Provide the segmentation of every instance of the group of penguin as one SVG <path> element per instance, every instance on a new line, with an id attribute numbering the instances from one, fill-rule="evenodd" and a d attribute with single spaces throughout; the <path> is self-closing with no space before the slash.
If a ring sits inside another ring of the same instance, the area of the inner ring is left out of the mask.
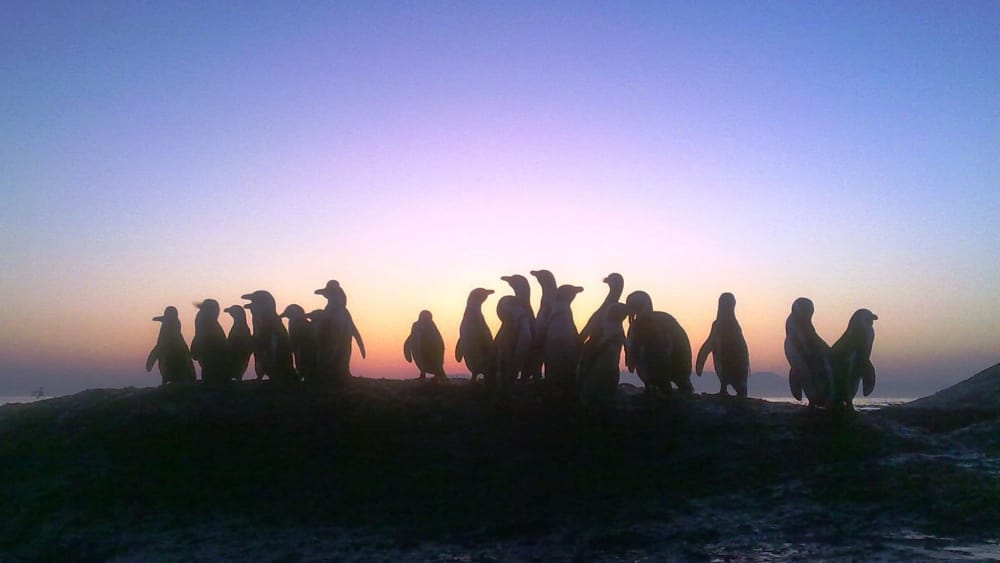
<path id="1" fill-rule="evenodd" d="M 249 303 L 242 306 L 234 305 L 224 310 L 232 316 L 232 326 L 227 336 L 219 322 L 220 304 L 213 298 L 196 303 L 195 334 L 189 349 L 182 334 L 177 308 L 169 305 L 162 315 L 152 319 L 161 323 L 157 342 L 148 356 L 146 366 L 147 373 L 157 362 L 163 384 L 196 381 L 193 360 L 200 364 L 202 381 L 211 385 L 241 380 L 253 354 L 257 379 L 267 378 L 277 382 L 316 381 L 342 381 L 349 378 L 353 339 L 357 342 L 361 357 L 366 357 L 363 340 L 346 306 L 346 295 L 338 282 L 332 280 L 314 293 L 327 298 L 327 307 L 307 313 L 298 304 L 290 304 L 279 316 L 274 297 L 267 291 L 259 290 L 240 296 Z M 248 325 L 245 309 L 252 313 L 252 333 Z M 288 318 L 288 329 L 284 325 L 282 318 Z"/>
<path id="2" fill-rule="evenodd" d="M 620 376 L 619 359 L 624 348 L 626 369 L 637 374 L 647 391 L 691 393 L 692 349 L 686 332 L 672 315 L 654 309 L 651 297 L 645 291 L 633 291 L 622 304 L 623 276 L 613 272 L 602 280 L 608 285 L 607 297 L 579 331 L 570 306 L 583 287 L 557 284 L 550 270 L 531 270 L 542 290 L 538 314 L 531 308 L 529 279 L 519 274 L 500 277 L 514 292 L 497 300 L 496 312 L 501 324 L 494 338 L 481 309 L 494 290 L 476 287 L 469 293 L 455 348 L 455 360 L 466 364 L 473 381 L 482 376 L 487 388 L 506 395 L 515 383 L 542 380 L 556 393 L 576 398 L 583 407 L 607 407 L 613 400 Z M 200 363 L 204 383 L 222 383 L 242 379 L 253 353 L 257 377 L 280 381 L 343 381 L 350 378 L 352 339 L 357 342 L 362 358 L 366 357 L 362 338 L 346 306 L 346 295 L 335 279 L 314 292 L 327 298 L 327 307 L 306 313 L 302 307 L 292 303 L 279 316 L 273 296 L 263 289 L 241 296 L 250 303 L 225 308 L 234 321 L 227 337 L 218 320 L 221 306 L 212 298 L 196 304 L 195 333 L 189 350 L 181 332 L 177 309 L 171 306 L 152 320 L 162 322 L 158 340 L 147 360 L 147 372 L 158 362 L 163 384 L 195 380 L 194 360 Z M 820 338 L 812 324 L 813 304 L 808 298 L 798 298 L 786 323 L 785 353 L 790 365 L 789 383 L 792 394 L 800 401 L 804 392 L 810 406 L 850 408 L 861 381 L 865 397 L 874 389 L 875 372 L 870 359 L 877 316 L 865 308 L 853 313 L 845 333 L 831 348 Z M 735 313 L 736 299 L 730 292 L 719 296 L 717 316 L 693 363 L 699 377 L 711 354 L 723 396 L 731 386 L 738 397 L 747 397 L 750 372 L 748 347 Z M 430 311 L 421 311 L 402 347 L 406 361 L 415 363 L 422 380 L 428 373 L 444 380 L 445 343 Z M 248 325 L 244 309 L 251 310 L 253 333 Z M 287 331 L 281 319 L 288 318 Z"/>

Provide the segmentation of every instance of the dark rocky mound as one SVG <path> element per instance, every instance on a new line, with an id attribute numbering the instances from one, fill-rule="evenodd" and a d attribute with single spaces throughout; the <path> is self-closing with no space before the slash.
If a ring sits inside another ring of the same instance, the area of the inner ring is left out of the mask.
<path id="1" fill-rule="evenodd" d="M 621 386 L 615 410 L 603 413 L 583 412 L 544 395 L 540 387 L 523 387 L 507 401 L 496 401 L 473 383 L 359 380 L 337 389 L 287 388 L 252 382 L 223 390 L 199 386 L 91 391 L 34 404 L 0 406 L 0 552 L 10 559 L 119 560 L 544 560 L 862 558 L 957 558 L 992 550 L 1000 524 L 1000 477 L 979 452 L 952 435 L 901 425 L 898 417 L 868 413 L 838 418 L 797 406 L 705 396 L 650 399 L 632 386 Z"/>
<path id="2" fill-rule="evenodd" d="M 966 427 L 973 424 L 990 421 L 1000 416 L 1000 363 L 984 370 L 964 381 L 924 398 L 884 410 L 886 414 L 907 424 L 939 431 Z"/>

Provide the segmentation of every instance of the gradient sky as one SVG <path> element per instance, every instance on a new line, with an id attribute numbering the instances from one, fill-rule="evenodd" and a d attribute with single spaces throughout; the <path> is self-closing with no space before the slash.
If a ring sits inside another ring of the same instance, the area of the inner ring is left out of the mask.
<path id="1" fill-rule="evenodd" d="M 604 275 L 622 272 L 627 292 L 643 288 L 685 327 L 696 349 L 707 335 L 720 292 L 733 291 L 755 371 L 788 372 L 783 353 L 784 320 L 795 297 L 808 296 L 816 303 L 815 327 L 829 343 L 840 337 L 853 310 L 867 306 L 879 315 L 873 360 L 883 381 L 934 380 L 944 387 L 1000 360 L 1000 4 L 994 1 L 538 3 L 398 2 L 13 2 L 5 2 L 0 23 L 0 393 L 22 394 L 41 384 L 58 394 L 94 386 L 153 385 L 160 379 L 142 369 L 159 327 L 150 319 L 168 305 L 179 306 L 186 338 L 193 337 L 194 302 L 211 296 L 227 306 L 252 289 L 272 290 L 280 307 L 295 301 L 310 310 L 325 302 L 312 292 L 331 278 L 341 281 L 370 356 L 352 363 L 355 376 L 413 377 L 401 345 L 420 309 L 432 310 L 452 355 L 466 296 L 477 285 L 511 293 L 499 276 L 548 267 L 560 282 L 585 286 L 573 309 L 580 327 L 605 295 Z M 495 331 L 495 295 L 484 308 Z"/>

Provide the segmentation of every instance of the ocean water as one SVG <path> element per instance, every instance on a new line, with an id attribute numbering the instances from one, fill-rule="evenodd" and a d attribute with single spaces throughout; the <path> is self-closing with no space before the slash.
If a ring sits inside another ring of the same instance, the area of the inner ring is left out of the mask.
<path id="1" fill-rule="evenodd" d="M 878 410 L 885 407 L 901 404 L 915 400 L 915 398 L 902 398 L 894 397 L 890 398 L 872 397 L 856 397 L 854 401 L 855 408 L 860 411 L 869 411 Z M 788 397 L 761 397 L 768 402 L 808 405 L 806 401 L 798 401 L 789 395 Z"/>

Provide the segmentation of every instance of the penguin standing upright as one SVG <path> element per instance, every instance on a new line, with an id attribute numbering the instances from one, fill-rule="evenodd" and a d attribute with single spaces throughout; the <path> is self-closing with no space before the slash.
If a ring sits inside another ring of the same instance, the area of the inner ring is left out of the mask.
<path id="1" fill-rule="evenodd" d="M 556 299 L 557 285 L 553 274 L 548 270 L 531 270 L 529 273 L 536 278 L 541 288 L 541 297 L 538 312 L 535 317 L 535 321 L 531 355 L 529 359 L 529 372 L 534 377 L 539 377 L 544 373 L 543 368 L 545 353 L 545 344 L 547 337 L 547 332 Z"/>
<path id="2" fill-rule="evenodd" d="M 181 331 L 181 325 L 176 307 L 167 306 L 162 315 L 152 318 L 161 324 L 156 344 L 149 353 L 146 364 L 146 371 L 150 373 L 154 364 L 158 364 L 162 385 L 174 383 L 195 381 L 195 371 L 190 351 Z"/>
<path id="3" fill-rule="evenodd" d="M 833 396 L 833 378 L 829 355 L 830 347 L 817 333 L 813 325 L 814 303 L 807 298 L 799 297 L 793 303 L 785 325 L 786 335 L 784 343 L 784 351 L 790 367 L 789 376 L 789 384 L 792 395 L 800 401 L 804 391 L 810 406 L 830 406 Z"/>
<path id="4" fill-rule="evenodd" d="M 519 373 L 523 373 L 531 350 L 532 335 L 531 322 L 531 314 L 516 297 L 507 295 L 500 298 L 497 307 L 497 315 L 502 323 L 495 338 L 496 372 L 497 385 L 502 392 L 509 391 Z"/>
<path id="5" fill-rule="evenodd" d="M 251 311 L 252 315 L 255 369 L 258 379 L 262 379 L 266 374 L 270 380 L 278 382 L 288 382 L 296 380 L 288 334 L 277 312 L 274 298 L 268 291 L 258 290 L 240 297 L 251 302 L 243 306 Z"/>
<path id="6" fill-rule="evenodd" d="M 666 393 L 671 393 L 673 389 L 672 385 L 676 385 L 678 391 L 687 394 L 693 393 L 693 387 L 690 380 L 692 361 L 690 341 L 685 331 L 673 316 L 667 313 L 653 310 L 651 298 L 644 292 L 632 292 L 625 301 L 629 316 L 629 329 L 626 339 L 626 363 L 631 372 L 634 368 L 647 390 L 657 388 Z"/>
<path id="7" fill-rule="evenodd" d="M 225 332 L 219 322 L 220 304 L 214 299 L 206 299 L 200 303 L 195 304 L 198 309 L 195 319 L 195 334 L 191 344 L 191 350 L 192 358 L 198 361 L 201 368 L 201 378 L 204 383 L 215 385 L 228 382 L 231 371 L 231 357 Z"/>
<path id="8" fill-rule="evenodd" d="M 599 325 L 595 328 L 583 346 L 577 377 L 577 388 L 580 404 L 586 408 L 592 407 L 607 408 L 613 400 L 620 378 L 619 361 L 626 338 L 622 324 L 627 316 L 627 310 L 624 304 L 616 302 L 608 305 Z"/>
<path id="9" fill-rule="evenodd" d="M 739 397 L 743 398 L 748 396 L 749 361 L 747 344 L 735 315 L 735 298 L 731 292 L 720 294 L 716 319 L 712 324 L 709 336 L 699 350 L 696 365 L 696 374 L 701 376 L 708 355 L 712 353 L 715 369 L 720 381 L 720 395 L 728 395 L 727 386 L 732 386 Z"/>
<path id="10" fill-rule="evenodd" d="M 581 345 L 571 306 L 575 296 L 583 291 L 582 286 L 562 285 L 557 289 L 548 323 L 544 345 L 545 380 L 555 389 L 568 394 L 573 392 L 577 368 L 580 358 Z"/>
<path id="11" fill-rule="evenodd" d="M 422 310 L 418 316 L 418 320 L 412 324 L 410 334 L 404 342 L 404 356 L 407 362 L 414 362 L 419 370 L 419 379 L 425 379 L 427 373 L 431 373 L 435 378 L 446 379 L 444 368 L 444 341 L 434 321 L 430 311 Z"/>
<path id="12" fill-rule="evenodd" d="M 493 336 L 489 327 L 486 322 L 482 312 L 482 305 L 489 295 L 495 293 L 492 289 L 476 288 L 470 291 L 460 327 L 460 335 L 455 348 L 455 357 L 457 362 L 462 362 L 464 357 L 466 365 L 470 372 L 472 381 L 476 380 L 477 375 L 483 375 L 488 385 L 494 384 L 494 377 L 495 359 L 493 347 Z"/>
<path id="13" fill-rule="evenodd" d="M 319 347 L 319 372 L 324 379 L 341 382 L 351 378 L 350 363 L 352 351 L 352 338 L 356 341 L 362 358 L 366 357 L 364 343 L 350 313 L 346 308 L 347 300 L 346 294 L 337 280 L 329 280 L 324 288 L 317 289 L 314 293 L 326 297 L 327 302 L 318 331 Z"/>
<path id="14" fill-rule="evenodd" d="M 842 406 L 849 410 L 854 411 L 853 402 L 858 390 L 859 384 L 863 382 L 863 395 L 868 396 L 873 392 L 876 380 L 875 369 L 871 362 L 871 354 L 875 336 L 873 323 L 879 317 L 867 309 L 859 309 L 852 314 L 845 332 L 830 349 L 830 361 L 833 372 L 835 406 Z"/>
<path id="15" fill-rule="evenodd" d="M 296 371 L 299 379 L 309 382 L 315 380 L 316 374 L 318 357 L 316 332 L 303 308 L 297 304 L 288 304 L 280 317 L 289 319 L 288 326 L 289 340 Z"/>
<path id="16" fill-rule="evenodd" d="M 228 334 L 227 340 L 230 356 L 229 379 L 241 381 L 247 368 L 254 349 L 254 344 L 246 316 L 246 309 L 238 305 L 233 305 L 223 310 L 232 317 L 232 325 Z"/>
<path id="17" fill-rule="evenodd" d="M 524 309 L 524 313 L 527 317 L 530 330 L 529 339 L 531 349 L 533 350 L 533 344 L 536 337 L 536 320 L 530 300 L 530 286 L 526 278 L 518 274 L 513 275 L 502 276 L 501 280 L 506 281 L 514 291 L 516 302 Z M 520 369 L 520 381 L 527 381 L 531 379 L 540 377 L 540 373 L 534 372 L 535 367 L 531 362 L 531 351 Z"/>
<path id="18" fill-rule="evenodd" d="M 607 295 L 602 303 L 599 307 L 591 316 L 580 332 L 581 341 L 585 341 L 591 338 L 600 328 L 605 319 L 607 311 L 614 303 L 618 303 L 621 297 L 624 285 L 623 278 L 619 273 L 611 273 L 603 279 L 604 283 L 608 284 L 609 290 Z"/>

